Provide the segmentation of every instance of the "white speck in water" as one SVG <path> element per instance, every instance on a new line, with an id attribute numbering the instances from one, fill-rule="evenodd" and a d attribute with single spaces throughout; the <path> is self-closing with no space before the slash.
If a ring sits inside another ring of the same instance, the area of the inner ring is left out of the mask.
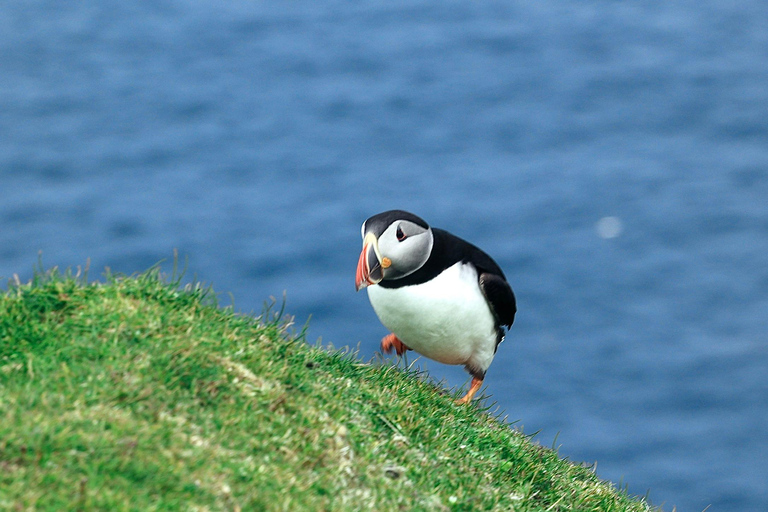
<path id="1" fill-rule="evenodd" d="M 599 236 L 604 239 L 610 239 L 618 237 L 623 232 L 623 225 L 620 219 L 614 216 L 607 216 L 600 219 L 596 224 L 596 230 Z"/>

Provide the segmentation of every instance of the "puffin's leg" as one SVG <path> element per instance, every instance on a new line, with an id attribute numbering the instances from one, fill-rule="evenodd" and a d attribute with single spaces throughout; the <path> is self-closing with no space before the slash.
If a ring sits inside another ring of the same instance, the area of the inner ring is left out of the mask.
<path id="1" fill-rule="evenodd" d="M 390 333 L 382 339 L 381 344 L 381 349 L 383 353 L 391 353 L 394 348 L 397 355 L 401 355 L 411 349 L 405 345 L 394 333 Z"/>
<path id="2" fill-rule="evenodd" d="M 477 392 L 481 387 L 483 383 L 483 379 L 473 376 L 471 384 L 469 389 L 465 395 L 461 398 L 456 401 L 457 404 L 464 404 L 470 402 L 474 397 Z"/>

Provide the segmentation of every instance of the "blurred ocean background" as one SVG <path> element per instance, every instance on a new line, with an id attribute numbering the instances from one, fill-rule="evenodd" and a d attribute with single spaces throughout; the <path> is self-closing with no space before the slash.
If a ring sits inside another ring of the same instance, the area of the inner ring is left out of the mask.
<path id="1" fill-rule="evenodd" d="M 90 266 L 93 279 L 107 267 L 130 275 L 160 262 L 169 273 L 175 247 L 191 276 L 210 284 L 241 312 L 259 314 L 270 296 L 285 297 L 299 328 L 311 317 L 307 341 L 359 348 L 361 359 L 373 359 L 384 331 L 363 293 L 354 293 L 354 272 L 361 245 L 360 224 L 370 215 L 389 208 L 404 208 L 481 246 L 501 264 L 519 299 L 519 316 L 488 374 L 486 391 L 515 425 L 573 460 L 597 464 L 598 474 L 671 511 L 768 511 L 768 3 L 760 1 L 583 2 L 521 1 L 208 2 L 195 0 L 93 1 L 30 0 L 0 2 L 0 277 L 29 279 L 41 250 L 44 268 Z M 420 360 L 434 378 L 454 387 L 467 383 L 463 369 Z"/>

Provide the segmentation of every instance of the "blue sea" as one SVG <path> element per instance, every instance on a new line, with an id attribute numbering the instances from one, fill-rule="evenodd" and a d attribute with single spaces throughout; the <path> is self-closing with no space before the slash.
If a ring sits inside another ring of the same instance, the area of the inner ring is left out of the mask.
<path id="1" fill-rule="evenodd" d="M 485 393 L 508 421 L 569 459 L 596 465 L 597 474 L 670 511 L 768 511 L 768 3 L 712 1 L 375 1 L 210 2 L 195 0 L 93 1 L 30 0 L 0 2 L 0 277 L 29 279 L 41 252 L 44 268 L 89 266 L 92 279 L 106 268 L 131 275 L 159 263 L 170 273 L 175 248 L 189 276 L 209 284 L 240 312 L 258 315 L 269 298 L 284 299 L 298 331 L 309 320 L 307 339 L 359 351 L 360 359 L 372 360 L 385 333 L 363 293 L 353 291 L 361 224 L 370 215 L 391 208 L 407 209 L 483 248 L 499 262 L 518 296 L 519 315 L 487 375 Z M 464 370 L 422 360 L 415 363 L 448 388 L 467 384 Z"/>

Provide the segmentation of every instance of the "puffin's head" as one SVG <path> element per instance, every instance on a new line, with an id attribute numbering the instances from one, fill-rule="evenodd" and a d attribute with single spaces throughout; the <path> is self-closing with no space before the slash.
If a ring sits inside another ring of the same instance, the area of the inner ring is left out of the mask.
<path id="1" fill-rule="evenodd" d="M 384 280 L 392 280 L 404 277 L 414 272 L 423 266 L 429 258 L 434 240 L 432 230 L 424 220 L 408 212 L 397 210 L 391 210 L 376 215 L 366 220 L 362 226 L 363 248 L 359 258 L 356 274 L 356 291 Z"/>

